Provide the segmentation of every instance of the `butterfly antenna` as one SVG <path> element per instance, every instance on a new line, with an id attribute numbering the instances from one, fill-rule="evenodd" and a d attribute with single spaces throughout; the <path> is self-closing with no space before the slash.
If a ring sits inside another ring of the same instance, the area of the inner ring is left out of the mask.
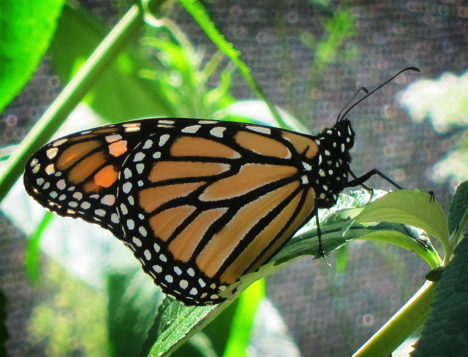
<path id="1" fill-rule="evenodd" d="M 346 108 L 354 99 L 361 90 L 363 91 L 367 94 L 369 93 L 367 89 L 368 88 L 362 87 L 358 89 L 351 99 L 347 102 L 338 115 L 336 122 L 337 124 L 340 120 L 341 116 L 342 113 Z"/>
<path id="2" fill-rule="evenodd" d="M 341 120 L 356 106 L 371 95 L 387 84 L 393 80 L 402 73 L 409 70 L 417 72 L 421 72 L 418 68 L 414 67 L 408 67 L 400 71 L 392 77 L 367 94 L 365 96 L 355 103 L 342 115 L 340 120 Z"/>

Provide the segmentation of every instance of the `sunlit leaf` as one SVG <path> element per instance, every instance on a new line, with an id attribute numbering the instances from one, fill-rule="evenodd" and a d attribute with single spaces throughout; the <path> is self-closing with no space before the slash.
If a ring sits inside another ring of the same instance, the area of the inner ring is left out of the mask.
<path id="1" fill-rule="evenodd" d="M 38 66 L 42 57 L 47 49 L 56 27 L 56 22 L 63 4 L 63 0 L 45 0 L 41 1 L 2 1 L 0 15 L 0 113 L 19 92 L 30 78 Z"/>

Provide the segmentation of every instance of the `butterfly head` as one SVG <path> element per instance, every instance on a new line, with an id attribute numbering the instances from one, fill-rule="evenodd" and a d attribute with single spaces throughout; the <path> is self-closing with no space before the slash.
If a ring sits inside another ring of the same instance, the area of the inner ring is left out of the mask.
<path id="1" fill-rule="evenodd" d="M 317 169 L 314 174 L 315 178 L 315 189 L 317 197 L 318 208 L 331 208 L 336 202 L 339 194 L 347 185 L 351 159 L 349 152 L 354 145 L 354 138 L 355 134 L 348 119 L 339 120 L 332 128 L 327 129 L 318 136 L 320 150 L 316 157 L 316 161 L 315 166 Z"/>

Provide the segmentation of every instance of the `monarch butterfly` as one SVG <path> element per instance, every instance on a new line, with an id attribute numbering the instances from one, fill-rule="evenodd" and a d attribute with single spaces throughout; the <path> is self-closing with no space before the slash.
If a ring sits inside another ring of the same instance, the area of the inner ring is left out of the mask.
<path id="1" fill-rule="evenodd" d="M 133 251 L 143 268 L 164 291 L 187 305 L 217 304 L 225 300 L 219 293 L 243 275 L 256 270 L 276 253 L 300 227 L 317 214 L 317 209 L 333 207 L 342 189 L 363 184 L 371 176 L 377 174 L 388 179 L 375 169 L 358 178 L 351 171 L 349 150 L 353 147 L 355 134 L 346 115 L 355 105 L 391 80 L 396 75 L 356 103 L 338 118 L 335 125 L 315 137 L 286 130 L 252 124 L 181 118 L 154 118 L 109 125 L 72 134 L 50 142 L 35 153 L 28 161 L 24 175 L 24 184 L 28 193 L 43 206 L 61 216 L 83 219 L 109 230 Z"/>

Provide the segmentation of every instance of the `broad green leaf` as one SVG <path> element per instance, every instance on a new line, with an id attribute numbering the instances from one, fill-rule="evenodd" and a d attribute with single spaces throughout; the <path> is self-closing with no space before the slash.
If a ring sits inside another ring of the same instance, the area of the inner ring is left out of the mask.
<path id="1" fill-rule="evenodd" d="M 453 198 L 450 203 L 449 211 L 448 216 L 448 220 L 450 235 L 457 231 L 460 231 L 464 225 L 467 219 L 468 213 L 468 180 L 459 185 Z"/>
<path id="2" fill-rule="evenodd" d="M 214 319 L 220 312 L 230 304 L 230 300 L 219 305 L 214 306 L 196 307 L 188 307 L 172 298 L 167 297 L 158 309 L 157 319 L 150 332 L 150 336 L 157 338 L 148 355 L 156 357 L 165 356 L 172 352 L 188 339 Z"/>
<path id="3" fill-rule="evenodd" d="M 431 199 L 430 194 L 419 191 L 415 191 L 399 190 L 388 194 L 375 201 L 364 209 L 356 219 L 356 223 L 373 222 L 390 222 L 410 225 L 422 229 L 440 241 L 445 245 L 448 243 L 448 226 L 447 219 L 441 207 L 436 201 Z"/>
<path id="4" fill-rule="evenodd" d="M 466 234 L 465 237 L 454 251 L 454 257 L 444 270 L 443 276 L 436 286 L 437 292 L 432 313 L 430 314 L 422 331 L 422 335 L 416 346 L 416 350 L 411 355 L 411 357 L 436 356 L 468 356 L 468 350 L 468 276 L 468 238 Z"/>
<path id="5" fill-rule="evenodd" d="M 10 1 L 0 1 L 0 113 L 4 109 L 26 84 L 38 66 L 42 57 L 47 49 L 56 27 L 56 22 L 63 4 L 63 0 L 23 1 Z"/>
<path id="6" fill-rule="evenodd" d="M 433 269 L 441 265 L 442 263 L 437 253 L 434 249 L 429 249 L 433 246 L 428 246 L 427 242 L 420 240 L 413 239 L 408 236 L 397 231 L 391 230 L 379 230 L 362 236 L 358 239 L 373 241 L 377 241 L 398 246 L 405 249 L 412 251 L 423 258 L 429 265 Z"/>
<path id="7" fill-rule="evenodd" d="M 147 335 L 147 330 L 151 324 L 157 308 L 157 301 L 156 296 L 148 294 L 138 280 L 134 278 L 134 274 L 112 273 L 107 276 L 107 288 L 108 304 L 107 323 L 109 342 L 109 348 L 110 356 L 128 356 L 137 355 Z M 147 301 L 154 301 L 154 304 Z M 153 292 L 150 288 L 149 293 Z"/>

